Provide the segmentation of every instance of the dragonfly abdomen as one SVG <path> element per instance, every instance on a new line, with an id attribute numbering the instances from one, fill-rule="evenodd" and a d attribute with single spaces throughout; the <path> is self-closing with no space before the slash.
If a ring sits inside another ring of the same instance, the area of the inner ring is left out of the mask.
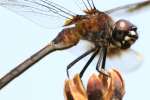
<path id="1" fill-rule="evenodd" d="M 68 45 L 69 48 L 69 45 L 72 46 L 76 44 L 77 44 L 80 39 L 81 36 L 80 35 L 78 31 L 75 27 L 70 27 L 72 28 L 66 28 L 64 29 L 60 32 L 59 33 L 53 41 L 55 44 L 59 44 L 57 43 L 61 44 L 60 43 L 64 45 Z"/>

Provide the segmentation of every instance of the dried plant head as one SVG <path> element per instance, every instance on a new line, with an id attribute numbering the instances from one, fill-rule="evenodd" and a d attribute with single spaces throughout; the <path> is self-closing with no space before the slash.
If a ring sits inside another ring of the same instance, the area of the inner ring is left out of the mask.
<path id="1" fill-rule="evenodd" d="M 123 97 L 125 93 L 125 86 L 124 81 L 120 73 L 120 72 L 115 69 L 112 69 L 108 70 L 109 77 L 103 74 L 95 74 L 95 73 L 91 75 L 88 81 L 87 88 L 86 90 L 85 87 L 82 82 L 82 81 L 79 76 L 79 74 L 75 75 L 73 79 L 66 80 L 65 83 L 64 91 L 65 97 L 66 100 L 122 100 Z"/>
<path id="2" fill-rule="evenodd" d="M 79 74 L 75 75 L 75 77 L 71 80 L 69 80 L 65 81 L 65 85 L 64 90 L 66 100 L 88 100 L 87 93 L 86 94 L 85 89 L 79 76 Z"/>

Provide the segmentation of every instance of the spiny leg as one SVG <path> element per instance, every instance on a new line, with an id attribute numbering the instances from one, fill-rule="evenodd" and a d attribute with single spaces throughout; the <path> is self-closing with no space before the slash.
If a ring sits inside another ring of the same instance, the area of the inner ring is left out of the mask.
<path id="1" fill-rule="evenodd" d="M 103 48 L 100 49 L 99 57 L 96 67 L 96 69 L 99 73 L 100 71 L 100 69 L 102 65 L 101 66 L 102 62 L 103 58 L 102 60 L 103 54 Z"/>
<path id="2" fill-rule="evenodd" d="M 91 53 L 96 50 L 96 48 L 92 48 L 94 49 L 91 49 L 87 51 L 83 54 L 77 58 L 68 65 L 66 70 L 68 78 L 69 78 L 69 69 L 73 67 L 73 65 L 79 61 L 83 58 L 90 54 Z"/>
<path id="3" fill-rule="evenodd" d="M 96 70 L 100 73 L 104 74 L 104 75 L 108 76 L 108 75 L 105 70 L 106 57 L 107 53 L 107 48 L 101 48 L 99 58 L 96 66 Z"/>
<path id="4" fill-rule="evenodd" d="M 80 73 L 80 77 L 81 79 L 85 71 L 89 65 L 93 60 L 98 53 L 100 48 L 97 48 L 97 49 L 90 58 L 86 64 L 83 68 Z"/>
<path id="5" fill-rule="evenodd" d="M 107 48 L 103 48 L 103 54 L 104 52 L 103 56 L 102 67 L 100 68 L 105 69 L 106 58 L 107 54 Z"/>

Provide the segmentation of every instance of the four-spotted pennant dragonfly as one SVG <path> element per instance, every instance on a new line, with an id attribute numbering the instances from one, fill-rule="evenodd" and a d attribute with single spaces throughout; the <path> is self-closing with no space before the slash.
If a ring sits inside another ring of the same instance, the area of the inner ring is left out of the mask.
<path id="1" fill-rule="evenodd" d="M 67 66 L 67 74 L 69 78 L 69 73 L 68 71 L 72 66 L 83 58 L 92 53 L 93 53 L 83 68 L 80 73 L 80 77 L 82 77 L 85 71 L 89 65 L 98 54 L 99 58 L 96 66 L 96 70 L 101 73 L 106 74 L 105 71 L 106 57 L 111 57 L 120 53 L 120 52 L 127 51 L 135 42 L 138 38 L 137 27 L 133 24 L 127 20 L 123 19 L 117 20 L 119 21 L 114 21 L 111 16 L 111 14 L 121 10 L 124 10 L 129 13 L 132 12 L 137 11 L 145 7 L 150 4 L 150 1 L 145 1 L 137 3 L 130 4 L 123 6 L 118 7 L 105 11 L 101 11 L 96 8 L 93 0 L 80 0 L 85 7 L 84 14 L 76 14 L 73 12 L 56 3 L 55 3 L 50 0 L 1 0 L 0 2 L 0 6 L 7 8 L 13 11 L 26 17 L 27 17 L 29 13 L 35 15 L 33 14 L 38 14 L 43 16 L 47 16 L 47 18 L 53 17 L 54 18 L 58 16 L 66 19 L 66 20 L 63 26 L 64 27 L 58 34 L 55 39 L 52 40 L 49 44 L 39 51 L 23 62 L 0 79 L 0 89 L 1 89 L 10 82 L 21 74 L 48 54 L 58 50 L 64 50 L 72 47 L 79 43 L 80 40 L 84 40 L 89 42 L 93 44 L 95 46 L 94 47 L 88 50 L 72 62 Z M 34 21 L 36 19 L 32 18 L 28 18 Z M 39 20 L 38 20 L 39 24 L 43 22 Z M 56 20 L 49 19 L 51 22 Z"/>

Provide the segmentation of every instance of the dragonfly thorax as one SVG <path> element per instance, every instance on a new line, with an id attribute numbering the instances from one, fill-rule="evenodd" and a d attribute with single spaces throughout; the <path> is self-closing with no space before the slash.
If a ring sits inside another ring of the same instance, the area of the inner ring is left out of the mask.
<path id="1" fill-rule="evenodd" d="M 110 16 L 106 14 L 103 12 L 97 11 L 96 13 L 89 15 L 85 15 L 83 20 L 82 18 L 82 20 L 77 22 L 75 27 L 76 27 L 79 32 L 80 36 L 81 34 L 81 39 L 82 39 L 92 42 L 96 45 L 101 46 L 108 46 L 109 43 L 107 42 L 110 40 L 114 23 Z"/>

